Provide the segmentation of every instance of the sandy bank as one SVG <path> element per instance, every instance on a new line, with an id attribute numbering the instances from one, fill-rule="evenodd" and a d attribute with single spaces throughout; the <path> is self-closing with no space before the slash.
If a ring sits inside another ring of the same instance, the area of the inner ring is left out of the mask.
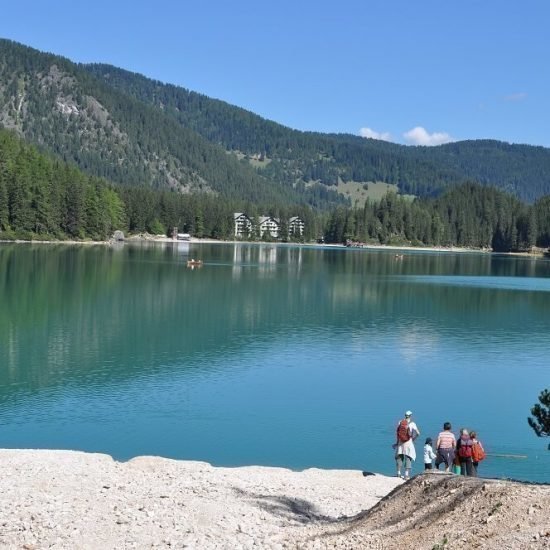
<path id="1" fill-rule="evenodd" d="M 550 548 L 550 487 L 436 474 L 420 475 L 405 483 L 399 479 L 376 475 L 363 477 L 362 472 L 312 469 L 301 472 L 265 467 L 216 468 L 206 463 L 177 461 L 153 457 L 140 457 L 125 463 L 116 462 L 106 455 L 62 451 L 1 450 L 0 546 L 4 548 L 82 548 L 89 549 L 160 548 L 226 549 L 337 548 L 341 549 L 382 548 L 500 548 Z"/>

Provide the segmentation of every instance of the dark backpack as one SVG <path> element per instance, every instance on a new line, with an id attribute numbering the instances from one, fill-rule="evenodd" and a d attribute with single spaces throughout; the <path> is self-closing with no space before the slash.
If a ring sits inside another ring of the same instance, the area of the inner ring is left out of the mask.
<path id="1" fill-rule="evenodd" d="M 471 438 L 467 437 L 468 438 L 461 437 L 460 440 L 460 445 L 458 450 L 458 454 L 460 458 L 468 458 L 472 457 L 472 446 L 473 444 Z"/>
<path id="2" fill-rule="evenodd" d="M 397 428 L 397 438 L 399 442 L 403 442 L 403 443 L 408 441 L 412 438 L 411 437 L 409 429 L 409 424 L 407 420 L 403 419 L 399 424 Z"/>

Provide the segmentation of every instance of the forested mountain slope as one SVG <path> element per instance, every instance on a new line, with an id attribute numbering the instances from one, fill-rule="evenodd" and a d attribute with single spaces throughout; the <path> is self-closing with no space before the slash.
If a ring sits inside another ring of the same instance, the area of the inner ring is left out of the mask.
<path id="1" fill-rule="evenodd" d="M 470 140 L 433 147 L 406 146 L 344 134 L 325 134 L 293 130 L 232 105 L 176 86 L 149 79 L 141 75 L 106 65 L 92 64 L 83 66 L 90 73 L 101 78 L 111 86 L 162 110 L 183 126 L 194 130 L 210 141 L 220 144 L 229 151 L 237 151 L 256 158 L 264 156 L 271 162 L 255 162 L 262 174 L 275 180 L 289 182 L 318 180 L 329 186 L 337 183 L 339 178 L 345 181 L 381 181 L 398 185 L 401 192 L 423 196 L 437 193 L 444 187 L 461 183 L 468 180 L 498 187 L 528 201 L 550 193 L 550 149 L 526 145 L 514 145 L 493 140 Z"/>
<path id="2" fill-rule="evenodd" d="M 242 109 L 188 90 L 107 65 L 78 65 L 58 56 L 43 53 L 7 40 L 0 40 L 0 126 L 16 130 L 22 137 L 64 160 L 75 164 L 89 174 L 127 185 L 140 185 L 183 192 L 204 191 L 230 199 L 277 205 L 308 204 L 316 208 L 324 208 L 347 201 L 335 191 L 338 181 L 372 182 L 381 181 L 398 185 L 400 192 L 424 196 L 438 195 L 443 189 L 470 180 L 504 189 L 529 203 L 550 192 L 550 149 L 485 140 L 459 142 L 436 147 L 411 147 L 348 135 L 325 134 L 293 130 Z"/>
<path id="3" fill-rule="evenodd" d="M 101 178 L 87 175 L 74 166 L 41 152 L 21 138 L 13 130 L 0 129 L 0 240 L 85 239 L 104 240 L 112 236 L 115 229 L 136 233 L 171 234 L 174 227 L 192 233 L 194 237 L 234 238 L 233 213 L 245 210 L 256 217 L 260 212 L 287 219 L 297 214 L 307 224 L 302 238 L 310 240 L 323 232 L 324 212 L 305 205 L 276 206 L 267 203 L 257 205 L 244 201 L 236 201 L 210 193 L 176 193 L 166 189 L 156 189 L 146 186 L 114 185 Z"/>
<path id="4" fill-rule="evenodd" d="M 323 236 L 328 242 L 341 243 L 349 240 L 384 244 L 455 245 L 504 251 L 529 250 L 534 244 L 547 248 L 550 244 L 550 196 L 541 198 L 532 205 L 526 205 L 515 197 L 497 189 L 472 183 L 450 188 L 436 198 L 411 200 L 391 192 L 377 202 L 366 202 L 363 207 L 335 207 L 328 213 L 305 206 L 292 205 L 275 208 L 270 204 L 258 205 L 225 199 L 211 193 L 176 193 L 144 186 L 116 186 L 96 177 L 85 175 L 75 167 L 39 152 L 11 131 L 0 129 L 0 240 L 57 238 L 107 239 L 116 228 L 135 233 L 146 231 L 156 234 L 171 234 L 172 227 L 180 228 L 198 237 L 234 239 L 233 212 L 246 211 L 254 219 L 261 213 L 267 213 L 284 221 L 297 214 L 305 223 L 303 236 L 291 236 L 282 231 L 281 240 L 294 239 L 309 241 Z M 258 239 L 261 235 L 253 234 L 249 238 Z M 264 234 L 262 238 L 270 240 L 272 236 Z"/>
<path id="5" fill-rule="evenodd" d="M 338 195 L 320 186 L 301 190 L 289 185 L 282 186 L 260 175 L 247 163 L 242 162 L 188 128 L 184 127 L 161 110 L 107 85 L 77 65 L 61 57 L 43 53 L 6 40 L 0 40 L 0 125 L 17 131 L 22 137 L 64 160 L 75 164 L 89 174 L 106 178 L 114 182 L 130 185 L 144 184 L 156 188 L 167 188 L 183 192 L 204 191 L 216 193 L 229 198 L 245 198 L 254 202 L 287 203 L 309 203 L 315 206 L 324 206 L 331 202 L 343 202 Z"/>
<path id="6" fill-rule="evenodd" d="M 516 144 L 511 144 L 494 140 L 469 140 L 442 145 L 437 147 L 419 147 L 409 148 L 414 156 L 421 158 L 428 158 L 452 171 L 461 173 L 469 180 L 485 185 L 492 185 L 511 193 L 523 200 L 531 202 L 542 196 L 550 194 L 550 149 L 539 146 Z"/>
<path id="7" fill-rule="evenodd" d="M 409 158 L 407 147 L 375 140 L 368 140 L 352 135 L 326 134 L 293 130 L 245 110 L 174 85 L 166 84 L 109 65 L 92 64 L 82 66 L 112 87 L 159 109 L 183 126 L 194 130 L 209 141 L 219 144 L 229 151 L 236 152 L 252 157 L 254 164 L 262 175 L 276 181 L 301 186 L 316 180 L 328 186 L 337 186 L 338 180 L 363 182 L 380 181 L 399 185 L 401 191 L 420 195 L 432 193 L 449 183 L 455 184 L 465 180 L 462 175 L 433 164 L 430 159 Z"/>

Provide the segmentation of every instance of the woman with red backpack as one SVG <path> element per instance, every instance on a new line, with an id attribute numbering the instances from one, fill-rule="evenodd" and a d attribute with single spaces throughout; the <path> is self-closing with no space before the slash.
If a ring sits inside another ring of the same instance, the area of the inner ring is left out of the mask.
<path id="1" fill-rule="evenodd" d="M 481 443 L 477 438 L 477 435 L 475 431 L 470 431 L 470 437 L 472 440 L 472 461 L 476 476 L 478 470 L 478 466 L 481 461 L 485 459 L 486 455 L 483 447 Z"/>
<path id="2" fill-rule="evenodd" d="M 473 465 L 473 461 L 472 457 L 473 453 L 472 449 L 473 447 L 473 441 L 467 429 L 462 429 L 460 437 L 457 441 L 457 445 L 456 447 L 461 469 L 461 475 L 470 476 L 476 476 L 476 471 Z"/>
<path id="3" fill-rule="evenodd" d="M 410 479 L 410 475 L 412 467 L 412 463 L 416 460 L 416 453 L 414 444 L 414 440 L 421 434 L 415 422 L 411 420 L 412 414 L 411 410 L 407 410 L 404 417 L 397 426 L 396 433 L 396 442 L 393 446 L 395 453 L 397 476 L 406 480 Z M 401 475 L 401 470 L 404 465 L 404 476 Z"/>

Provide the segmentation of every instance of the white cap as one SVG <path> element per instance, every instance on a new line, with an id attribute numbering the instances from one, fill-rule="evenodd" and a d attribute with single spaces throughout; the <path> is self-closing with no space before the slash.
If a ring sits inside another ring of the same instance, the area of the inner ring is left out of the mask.
<path id="1" fill-rule="evenodd" d="M 413 413 L 411 412 L 413 411 L 407 410 L 405 413 L 406 418 L 408 416 L 412 416 Z"/>

